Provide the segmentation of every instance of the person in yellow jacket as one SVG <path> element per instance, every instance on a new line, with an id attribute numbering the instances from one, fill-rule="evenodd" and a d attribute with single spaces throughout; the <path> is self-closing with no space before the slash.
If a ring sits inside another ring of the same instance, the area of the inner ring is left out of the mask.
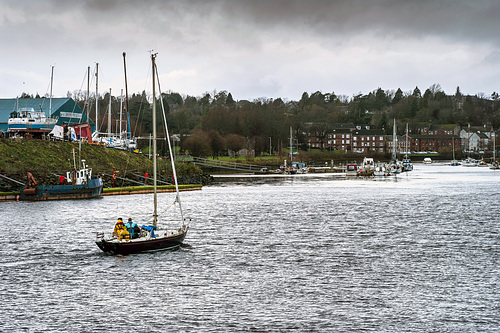
<path id="1" fill-rule="evenodd" d="M 116 224 L 114 229 L 113 236 L 118 236 L 119 240 L 121 241 L 122 239 L 129 240 L 130 236 L 128 231 L 123 222 L 122 218 L 119 218 L 117 223 Z"/>

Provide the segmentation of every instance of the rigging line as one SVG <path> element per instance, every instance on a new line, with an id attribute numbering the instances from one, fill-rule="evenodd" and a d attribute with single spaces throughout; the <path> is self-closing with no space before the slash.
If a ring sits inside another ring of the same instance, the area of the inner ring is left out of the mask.
<path id="1" fill-rule="evenodd" d="M 149 78 L 151 75 L 151 70 L 148 65 L 148 72 L 147 77 L 145 81 L 145 87 L 143 91 L 143 94 L 141 94 L 141 100 L 139 108 L 138 114 L 135 120 L 135 127 L 133 132 L 132 134 L 132 129 L 129 129 L 131 133 L 131 136 L 135 137 L 139 122 L 141 118 L 141 112 L 144 110 L 146 102 L 149 107 L 149 100 L 148 102 L 147 97 L 146 90 L 148 85 L 147 82 L 150 82 Z M 130 110 L 126 110 L 128 111 L 130 116 Z"/>
<path id="2" fill-rule="evenodd" d="M 25 183 L 20 182 L 14 179 L 8 177 L 4 175 L 0 174 L 0 177 L 2 177 L 9 180 L 21 185 L 25 185 Z"/>
<path id="3" fill-rule="evenodd" d="M 172 169 L 176 191 L 176 195 L 177 201 L 179 205 L 179 209 L 183 225 L 185 225 L 185 222 L 181 203 L 179 195 L 178 181 L 175 167 L 174 163 L 175 163 L 173 155 L 172 148 L 170 140 L 170 136 L 168 128 L 167 123 L 161 90 L 159 77 L 158 72 L 157 66 L 155 63 L 154 70 L 155 70 L 158 84 L 158 88 L 164 123 L 169 151 L 172 167 Z M 153 95 L 153 103 L 155 97 Z"/>
<path id="4" fill-rule="evenodd" d="M 174 201 L 171 205 L 165 208 L 162 212 L 157 215 L 159 217 L 166 213 L 166 212 L 174 206 L 175 206 L 176 201 Z"/>
<path id="5" fill-rule="evenodd" d="M 82 110 L 82 114 L 81 114 L 79 122 L 81 123 L 83 118 L 83 114 L 86 113 L 87 104 L 88 104 L 87 94 L 85 94 L 83 107 Z M 79 99 L 82 93 L 82 88 L 86 80 L 88 74 L 86 70 L 84 77 L 83 77 L 79 92 L 80 92 L 80 94 Z M 75 105 L 73 109 L 73 111 L 75 110 L 77 102 L 75 100 Z"/>

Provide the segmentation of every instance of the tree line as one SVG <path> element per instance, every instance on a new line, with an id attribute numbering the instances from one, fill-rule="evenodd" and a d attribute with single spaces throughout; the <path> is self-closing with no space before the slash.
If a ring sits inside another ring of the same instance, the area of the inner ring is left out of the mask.
<path id="1" fill-rule="evenodd" d="M 166 112 L 170 133 L 179 134 L 181 151 L 187 150 L 192 154 L 198 156 L 215 156 L 242 149 L 255 150 L 255 155 L 278 152 L 281 147 L 288 147 L 291 126 L 296 144 L 307 150 L 307 136 L 303 133 L 311 133 L 318 138 L 323 138 L 339 124 L 368 125 L 373 129 L 378 129 L 387 134 L 392 134 L 393 119 L 397 119 L 397 127 L 402 133 L 407 122 L 412 133 L 416 133 L 423 123 L 483 126 L 496 129 L 500 126 L 500 96 L 494 91 L 489 97 L 484 94 L 470 95 L 463 95 L 458 86 L 454 95 L 447 95 L 438 84 L 434 84 L 423 92 L 417 87 L 411 91 L 377 89 L 367 94 L 358 94 L 351 97 L 317 91 L 311 94 L 304 92 L 299 101 L 261 98 L 252 101 L 244 100 L 235 100 L 229 91 L 208 92 L 199 97 L 184 95 L 171 91 L 161 94 Z M 148 136 L 152 131 L 152 110 L 149 96 L 144 92 L 130 95 L 128 103 L 133 136 Z M 87 106 L 85 92 L 68 93 L 84 110 L 88 110 L 93 120 L 95 104 Z M 113 122 L 118 119 L 121 102 L 119 97 L 111 96 L 111 106 Z M 109 103 L 109 92 L 98 98 L 100 113 L 103 114 Z M 107 128 L 107 116 L 99 120 L 101 128 Z M 163 118 L 157 117 L 158 125 L 163 127 Z"/>

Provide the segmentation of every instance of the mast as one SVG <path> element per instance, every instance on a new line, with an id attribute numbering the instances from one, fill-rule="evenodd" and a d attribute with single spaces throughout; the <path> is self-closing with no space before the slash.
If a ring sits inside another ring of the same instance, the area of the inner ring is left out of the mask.
<path id="1" fill-rule="evenodd" d="M 111 89 L 110 87 L 109 94 L 109 100 L 108 117 L 108 138 L 111 138 Z M 108 139 L 108 143 L 110 143 L 109 141 Z"/>
<path id="2" fill-rule="evenodd" d="M 493 136 L 493 162 L 496 162 L 496 134 L 494 129 L 492 126 Z"/>
<path id="3" fill-rule="evenodd" d="M 120 118 L 119 133 L 119 137 L 121 141 L 122 135 L 122 120 L 123 102 L 123 89 L 121 89 L 120 102 Z M 121 142 L 120 143 L 121 145 Z"/>
<path id="4" fill-rule="evenodd" d="M 95 97 L 96 101 L 96 105 L 95 124 L 95 131 L 98 135 L 99 130 L 98 119 L 98 63 L 96 63 L 96 70 L 95 74 L 96 78 L 96 93 Z"/>
<path id="5" fill-rule="evenodd" d="M 293 158 L 293 143 L 292 132 L 292 128 L 290 125 L 290 150 L 291 154 L 290 163 L 291 161 L 290 166 L 292 166 Z"/>
<path id="6" fill-rule="evenodd" d="M 405 145 L 406 155 L 405 157 L 407 160 L 408 156 L 408 122 L 406 125 L 406 138 Z"/>
<path id="7" fill-rule="evenodd" d="M 87 114 L 87 118 L 91 118 L 89 117 L 90 115 L 89 99 L 90 83 L 90 66 L 88 66 L 87 79 L 87 88 L 86 105 L 87 105 L 86 110 Z M 87 120 L 88 122 L 88 119 Z"/>
<path id="8" fill-rule="evenodd" d="M 455 144 L 453 143 L 455 143 L 455 139 L 453 135 L 452 141 L 453 155 L 453 161 L 455 161 L 455 147 L 454 149 Z"/>
<path id="9" fill-rule="evenodd" d="M 128 116 L 129 109 L 128 100 L 128 91 L 127 80 L 126 67 L 126 63 L 125 59 L 126 55 L 126 52 L 123 52 L 124 67 L 125 83 L 125 104 L 127 115 Z M 130 131 L 130 127 L 129 129 L 128 127 L 127 131 Z M 129 127 L 129 122 L 127 122 L 128 126 Z M 130 137 L 127 138 L 130 139 Z"/>
<path id="10" fill-rule="evenodd" d="M 156 140 L 157 136 L 156 127 L 156 103 L 155 98 L 156 100 L 155 89 L 155 60 L 156 54 L 153 53 L 151 54 L 152 64 L 153 91 L 152 89 L 153 95 L 152 117 L 153 127 L 153 169 L 154 191 L 154 203 L 153 224 L 156 228 L 157 225 L 157 167 L 156 162 L 157 144 Z"/>
<path id="11" fill-rule="evenodd" d="M 470 147 L 470 143 L 471 139 L 470 134 L 470 123 L 468 123 L 468 132 L 467 147 L 467 156 L 469 159 Z"/>
<path id="12" fill-rule="evenodd" d="M 49 109 L 49 113 L 48 117 L 50 118 L 52 114 L 52 96 L 53 82 L 53 78 L 54 66 L 51 66 L 51 76 L 50 93 Z"/>
<path id="13" fill-rule="evenodd" d="M 393 146 L 394 144 L 393 151 L 393 155 L 394 161 L 397 161 L 396 152 L 397 141 L 396 130 L 396 122 L 394 118 L 393 135 Z"/>

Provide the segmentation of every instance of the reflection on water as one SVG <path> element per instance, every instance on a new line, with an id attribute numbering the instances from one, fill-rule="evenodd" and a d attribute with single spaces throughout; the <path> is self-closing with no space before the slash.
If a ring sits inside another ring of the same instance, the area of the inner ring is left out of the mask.
<path id="1" fill-rule="evenodd" d="M 117 218 L 132 216 L 137 223 L 149 220 L 151 213 L 151 195 L 124 196 L 78 201 L 0 203 L 4 241 L 0 250 L 0 294 L 4 331 L 209 331 L 377 331 L 498 331 L 499 223 L 500 173 L 488 169 L 416 165 L 414 172 L 387 179 L 349 179 L 325 174 L 287 177 L 248 177 L 224 178 L 200 191 L 182 193 L 186 215 L 192 219 L 191 229 L 186 239 L 188 245 L 178 251 L 119 256 L 103 255 L 94 243 L 94 231 L 112 228 Z M 161 200 L 170 194 L 160 194 Z"/>

